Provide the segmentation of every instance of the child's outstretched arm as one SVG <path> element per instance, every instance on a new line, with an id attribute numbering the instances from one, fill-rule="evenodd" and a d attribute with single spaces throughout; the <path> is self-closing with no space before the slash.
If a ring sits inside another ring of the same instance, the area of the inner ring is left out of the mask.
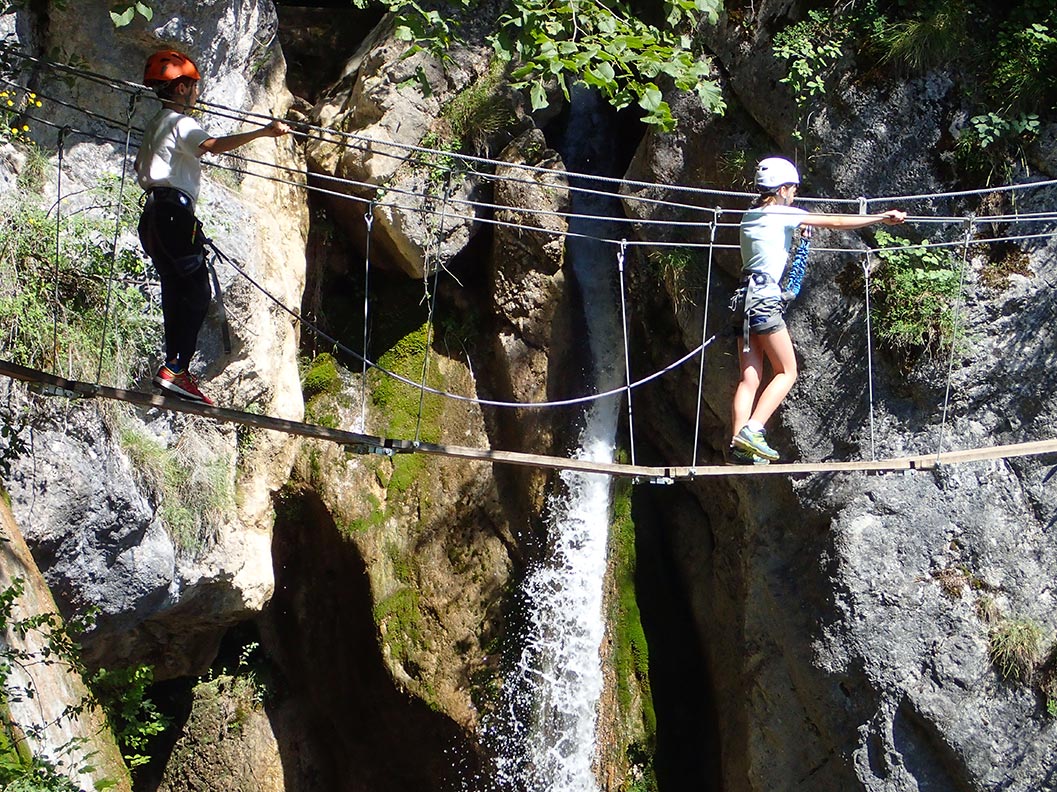
<path id="1" fill-rule="evenodd" d="M 216 138 L 210 138 L 202 142 L 199 147 L 201 153 L 224 154 L 261 137 L 278 137 L 286 134 L 290 131 L 287 125 L 279 121 L 273 121 L 266 126 L 249 131 Z"/>

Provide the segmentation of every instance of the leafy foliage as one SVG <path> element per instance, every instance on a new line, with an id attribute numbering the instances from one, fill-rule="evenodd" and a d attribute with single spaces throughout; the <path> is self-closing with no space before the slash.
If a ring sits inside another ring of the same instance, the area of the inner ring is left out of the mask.
<path id="1" fill-rule="evenodd" d="M 876 235 L 878 243 L 884 247 L 877 255 L 885 263 L 871 281 L 875 320 L 880 339 L 893 349 L 902 352 L 920 351 L 937 352 L 954 342 L 953 304 L 959 289 L 959 272 L 955 261 L 945 249 L 930 247 L 927 239 L 916 245 L 907 239 L 879 230 Z"/>
<path id="2" fill-rule="evenodd" d="M 774 38 L 773 51 L 776 57 L 788 62 L 789 73 L 779 81 L 789 86 L 798 110 L 799 122 L 792 134 L 797 141 L 803 138 L 802 124 L 812 104 L 826 92 L 826 80 L 833 71 L 843 52 L 844 44 L 849 32 L 847 28 L 835 24 L 820 10 L 811 10 L 807 19 L 792 25 L 778 33 Z"/>
<path id="3" fill-rule="evenodd" d="M 138 665 L 133 667 L 114 670 L 100 669 L 91 680 L 91 687 L 106 715 L 129 768 L 135 768 L 149 762 L 150 757 L 145 753 L 151 738 L 165 730 L 169 725 L 169 720 L 159 712 L 147 695 L 148 688 L 153 684 L 153 668 L 145 665 Z"/>
<path id="4" fill-rule="evenodd" d="M 120 3 L 112 4 L 110 16 L 115 27 L 123 27 L 129 25 L 133 20 L 137 13 L 147 21 L 153 20 L 153 9 L 147 4 L 138 0 L 133 3 Z"/>
<path id="5" fill-rule="evenodd" d="M 624 4 L 585 3 L 574 0 L 518 0 L 513 11 L 500 18 L 500 31 L 492 40 L 499 57 L 515 63 L 512 73 L 515 87 L 528 89 L 534 110 L 548 105 L 547 83 L 554 79 L 568 100 L 570 78 L 598 90 L 618 110 L 636 102 L 645 113 L 643 121 L 669 132 L 676 124 L 656 82 L 663 74 L 670 78 L 679 90 L 695 92 L 705 108 L 721 113 L 724 103 L 717 84 L 709 78 L 710 64 L 692 53 L 690 33 L 677 34 L 680 25 L 692 28 L 699 14 L 714 22 L 720 6 L 715 0 L 676 0 L 668 5 L 667 28 L 661 30 L 637 18 Z"/>
<path id="6" fill-rule="evenodd" d="M 37 651 L 15 647 L 6 641 L 0 642 L 0 788 L 14 792 L 79 792 L 79 787 L 70 779 L 89 770 L 83 750 L 84 738 L 72 738 L 56 749 L 51 757 L 33 756 L 28 740 L 41 740 L 51 727 L 82 711 L 92 703 L 90 698 L 69 707 L 54 722 L 16 725 L 11 718 L 9 707 L 11 703 L 35 699 L 38 695 L 34 685 L 15 680 L 28 679 L 21 671 L 34 666 L 64 666 L 74 673 L 83 674 L 75 637 L 90 623 L 90 617 L 64 623 L 58 614 L 46 613 L 24 616 L 19 613 L 19 606 L 26 589 L 22 578 L 14 578 L 10 585 L 0 591 L 0 636 L 15 635 L 22 639 L 32 635 L 40 639 L 41 650 Z"/>
<path id="7" fill-rule="evenodd" d="M 528 90 L 533 109 L 545 108 L 550 102 L 548 86 L 554 83 L 567 99 L 573 81 L 597 88 L 617 109 L 636 103 L 644 112 L 643 121 L 669 132 L 676 123 L 657 83 L 664 76 L 670 78 L 678 90 L 695 92 L 706 109 L 721 113 L 725 105 L 718 86 L 710 77 L 710 62 L 692 51 L 692 33 L 701 17 L 714 24 L 722 7 L 721 0 L 666 0 L 664 27 L 658 27 L 642 20 L 624 3 L 603 3 L 596 0 L 515 0 L 513 8 L 499 19 L 500 30 L 491 40 L 500 61 L 511 65 L 514 87 Z M 425 49 L 443 60 L 459 36 L 453 16 L 429 9 L 414 0 L 387 0 L 381 3 L 397 16 L 396 37 L 412 44 L 408 54 Z M 373 0 L 352 0 L 356 8 L 373 6 Z M 469 0 L 457 0 L 462 7 L 469 7 Z"/>
<path id="8" fill-rule="evenodd" d="M 792 89 L 799 116 L 794 136 L 801 140 L 805 121 L 826 89 L 827 81 L 841 57 L 856 57 L 861 70 L 893 65 L 911 74 L 920 74 L 938 66 L 959 77 L 959 90 L 975 111 L 957 139 L 956 160 L 966 171 L 989 177 L 995 173 L 1006 179 L 1023 155 L 1023 146 L 1035 138 L 1040 128 L 1040 117 L 1057 109 L 1057 6 L 1048 0 L 1024 0 L 1000 5 L 987 0 L 857 0 L 839 10 L 812 9 L 806 18 L 777 33 L 772 52 L 788 63 L 789 72 L 782 81 Z"/>

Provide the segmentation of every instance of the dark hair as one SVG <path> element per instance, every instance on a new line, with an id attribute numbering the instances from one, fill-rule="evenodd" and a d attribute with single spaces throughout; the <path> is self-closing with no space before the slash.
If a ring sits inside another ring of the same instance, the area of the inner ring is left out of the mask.
<path id="1" fill-rule="evenodd" d="M 178 86 L 182 84 L 190 85 L 196 82 L 192 77 L 182 76 L 169 81 L 155 84 L 151 86 L 160 100 L 167 101 L 172 100 L 176 98 Z"/>

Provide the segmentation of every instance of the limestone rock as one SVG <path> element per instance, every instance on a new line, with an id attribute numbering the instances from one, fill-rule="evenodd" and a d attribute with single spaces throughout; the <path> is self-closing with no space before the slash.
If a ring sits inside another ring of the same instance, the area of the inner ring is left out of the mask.
<path id="1" fill-rule="evenodd" d="M 263 694 L 250 677 L 224 674 L 198 683 L 193 689 L 191 712 L 173 749 L 171 757 L 158 788 L 159 792 L 210 792 L 221 789 L 237 792 L 285 792 L 284 769 L 277 741 L 260 698 Z"/>
<path id="2" fill-rule="evenodd" d="M 444 149 L 458 150 L 466 142 L 454 137 L 443 117 L 444 107 L 463 91 L 471 89 L 487 75 L 492 54 L 486 45 L 454 44 L 447 52 L 443 65 L 425 50 L 408 52 L 409 45 L 395 36 L 394 19 L 387 17 L 372 31 L 346 65 L 343 78 L 317 104 L 312 113 L 312 122 L 340 133 L 310 140 L 306 149 L 312 171 L 322 174 L 321 186 L 335 194 L 329 197 L 336 216 L 353 239 L 362 246 L 365 236 L 362 218 L 366 210 L 374 213 L 378 262 L 418 278 L 453 259 L 481 228 L 475 221 L 482 208 L 475 204 L 488 198 L 488 182 L 475 175 L 471 164 L 445 155 Z M 516 109 L 511 107 L 506 125 L 514 122 Z M 443 170 L 433 170 L 438 163 L 451 169 L 446 178 Z M 341 199 L 342 192 L 358 200 Z M 474 13 L 491 13 L 481 6 Z"/>
<path id="3" fill-rule="evenodd" d="M 12 487 L 13 507 L 65 612 L 95 605 L 102 610 L 96 629 L 84 638 L 89 661 L 100 666 L 151 662 L 159 679 L 205 670 L 224 629 L 259 610 L 270 597 L 273 581 L 270 556 L 271 494 L 286 480 L 298 443 L 275 433 L 247 432 L 153 412 L 101 411 L 89 402 L 45 406 L 32 396 L 36 418 L 33 433 L 41 452 L 14 464 Z M 272 43 L 276 21 L 273 5 L 248 1 L 199 3 L 192 12 L 176 3 L 153 3 L 153 20 L 138 16 L 127 28 L 115 28 L 104 6 L 91 15 L 64 3 L 38 18 L 32 10 L 20 12 L 21 45 L 78 51 L 87 69 L 136 79 L 149 52 L 173 45 L 195 56 L 202 72 L 205 101 L 280 116 L 291 99 L 283 84 L 283 55 Z M 218 314 L 212 312 L 202 332 L 194 369 L 220 404 L 298 419 L 303 411 L 296 361 L 298 334 L 291 317 L 229 265 L 217 267 L 233 339 L 232 357 L 223 355 Z M 304 283 L 305 198 L 299 190 L 262 179 L 217 181 L 207 162 L 199 210 L 208 234 L 235 263 L 283 305 L 296 310 Z M 136 194 L 125 149 L 75 134 L 68 139 L 64 162 L 63 201 L 89 203 L 88 188 L 104 173 L 125 182 L 126 198 Z M 185 476 L 213 477 L 192 489 L 215 489 L 207 530 L 183 537 L 173 519 L 174 494 L 165 495 L 165 466 L 174 460 Z M 32 78 L 76 107 L 88 107 L 112 121 L 124 117 L 127 95 L 85 80 L 58 81 L 45 69 Z M 269 162 L 304 170 L 289 138 L 259 140 L 239 152 L 264 164 L 247 166 L 267 175 Z M 116 132 L 112 126 L 56 104 L 47 108 L 78 129 Z M 202 123 L 220 135 L 243 124 L 208 112 Z M 137 250 L 133 217 L 122 217 L 119 248 Z M 140 364 L 140 382 L 115 384 L 146 389 L 158 359 Z M 137 104 L 134 125 L 157 110 L 156 100 L 144 97 Z M 57 197 L 53 176 L 45 183 L 45 201 Z M 23 390 L 15 389 L 16 404 L 29 404 Z"/>
<path id="4" fill-rule="evenodd" d="M 990 659 L 991 618 L 1028 620 L 1044 635 L 1036 662 L 1043 663 L 1055 644 L 1050 582 L 1057 569 L 1049 537 L 1055 496 L 1040 483 L 1052 472 L 1045 458 L 945 467 L 933 473 L 696 483 L 687 488 L 697 505 L 673 496 L 659 519 L 673 526 L 675 563 L 693 602 L 703 668 L 710 668 L 716 710 L 724 788 L 763 791 L 806 782 L 815 790 L 1042 789 L 1053 785 L 1054 730 L 1043 710 L 1038 676 L 1029 685 L 1005 680 Z M 1051 437 L 1057 422 L 1054 374 L 1037 361 L 1051 358 L 1052 250 L 1049 239 L 1019 246 L 1029 275 L 1010 277 L 999 288 L 986 287 L 982 273 L 994 263 L 985 250 L 969 249 L 959 312 L 965 338 L 974 339 L 949 360 L 905 356 L 874 346 L 869 369 L 862 277 L 850 256 L 813 254 L 805 289 L 786 317 L 802 368 L 799 381 L 770 426 L 770 437 L 790 461 L 879 457 Z M 818 150 L 834 154 L 812 158 L 805 169 L 813 190 L 849 199 L 843 211 L 853 211 L 855 195 L 943 192 L 952 188 L 938 150 L 945 119 L 959 112 L 949 76 L 935 73 L 914 79 L 838 84 L 807 130 Z M 786 89 L 760 63 L 781 4 L 763 4 L 752 30 L 708 32 L 733 94 L 758 127 L 748 139 L 789 151 Z M 658 364 L 693 346 L 700 334 L 700 306 L 680 311 L 663 285 L 644 277 L 640 281 L 640 327 Z M 681 374 L 667 394 L 648 393 L 636 406 L 662 459 L 685 459 L 684 434 L 694 425 L 696 382 Z M 722 345 L 706 358 L 702 437 L 717 460 L 729 436 L 729 404 L 737 373 L 732 344 L 720 331 Z M 640 148 L 633 174 L 659 170 L 675 184 L 725 183 L 708 149 L 652 137 Z M 907 209 L 927 215 L 959 215 L 967 204 L 920 201 Z M 949 229 L 907 226 L 896 233 L 957 240 L 964 223 Z M 723 130 L 723 123 L 690 113 L 691 129 Z M 1017 196 L 1035 208 L 1052 199 L 1049 188 Z M 721 288 L 729 292 L 735 259 L 719 266 Z M 712 303 L 726 317 L 724 293 Z M 857 242 L 845 234 L 839 244 L 853 249 Z"/>
<path id="5" fill-rule="evenodd" d="M 0 636 L 4 649 L 27 653 L 5 670 L 6 685 L 0 692 L 0 718 L 11 723 L 25 736 L 32 756 L 54 760 L 61 771 L 81 787 L 94 788 L 96 782 L 108 781 L 115 792 L 127 792 L 132 788 L 121 754 L 102 712 L 94 707 L 66 715 L 67 708 L 78 708 L 87 701 L 88 691 L 80 675 L 61 655 L 52 653 L 58 645 L 49 641 L 46 626 L 20 634 L 9 627 Z M 14 599 L 12 618 L 17 621 L 58 613 L 54 600 L 30 553 L 6 501 L 6 495 L 0 492 L 0 532 L 0 590 L 6 591 L 21 580 L 22 594 Z"/>

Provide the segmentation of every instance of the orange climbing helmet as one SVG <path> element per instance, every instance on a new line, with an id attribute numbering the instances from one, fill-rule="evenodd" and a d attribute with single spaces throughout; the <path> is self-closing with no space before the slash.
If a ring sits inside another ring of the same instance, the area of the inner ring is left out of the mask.
<path id="1" fill-rule="evenodd" d="M 175 50 L 162 50 L 151 55 L 146 62 L 144 73 L 144 84 L 151 87 L 161 85 L 180 78 L 189 78 L 197 81 L 201 79 L 200 74 L 195 64 L 189 57 Z"/>

